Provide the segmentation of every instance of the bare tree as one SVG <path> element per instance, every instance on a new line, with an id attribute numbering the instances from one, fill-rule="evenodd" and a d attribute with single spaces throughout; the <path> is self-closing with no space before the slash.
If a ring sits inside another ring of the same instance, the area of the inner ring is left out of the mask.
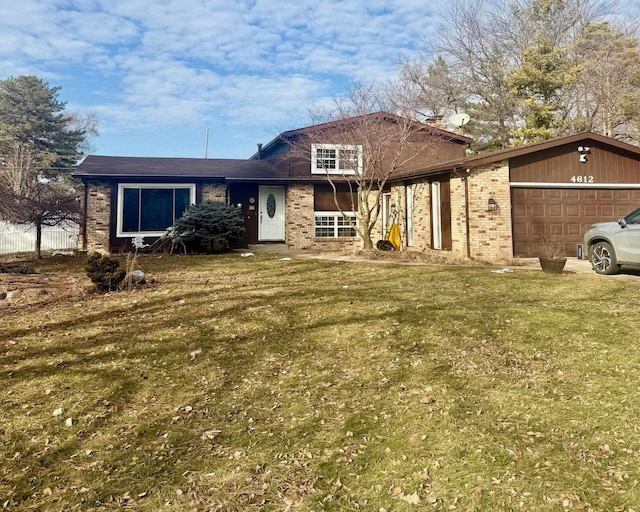
<path id="1" fill-rule="evenodd" d="M 439 45 L 427 44 L 416 60 L 401 64 L 401 76 L 427 91 L 438 90 L 440 95 L 425 95 L 425 109 L 432 110 L 434 96 L 440 109 L 446 108 L 447 91 L 456 91 L 455 100 L 451 105 L 456 111 L 465 110 L 471 117 L 471 121 L 464 129 L 475 138 L 474 149 L 480 151 L 510 146 L 522 139 L 519 134 L 531 132 L 535 135 L 553 136 L 575 127 L 572 121 L 578 111 L 576 95 L 583 94 L 579 98 L 582 109 L 592 95 L 576 88 L 576 76 L 581 71 L 586 76 L 584 59 L 572 58 L 578 54 L 576 49 L 589 27 L 614 17 L 620 5 L 620 0 L 448 0 L 439 3 L 437 28 Z"/>
<path id="2" fill-rule="evenodd" d="M 437 149 L 433 142 L 438 137 L 436 129 L 414 119 L 416 104 L 415 91 L 406 89 L 399 85 L 370 83 L 366 85 L 357 83 L 344 97 L 335 99 L 331 107 L 314 110 L 311 114 L 315 124 L 310 128 L 304 130 L 304 136 L 291 142 L 298 154 L 310 161 L 313 168 L 323 171 L 333 191 L 335 207 L 355 230 L 362 243 L 363 250 L 374 250 L 372 235 L 381 213 L 381 197 L 390 177 L 431 161 L 435 156 Z M 348 209 L 339 197 L 339 187 L 348 187 L 350 198 Z"/>
<path id="3" fill-rule="evenodd" d="M 457 112 L 464 105 L 465 97 L 464 89 L 459 80 L 442 56 L 436 56 L 432 63 L 420 58 L 402 61 L 400 65 L 400 79 L 406 88 L 415 88 L 415 95 L 418 99 L 417 113 L 421 115 L 426 119 L 442 120 L 453 112 Z"/>
<path id="4" fill-rule="evenodd" d="M 576 47 L 576 60 L 582 63 L 584 70 L 575 89 L 574 100 L 574 116 L 570 124 L 578 129 L 592 130 L 607 136 L 631 140 L 636 138 L 640 121 L 640 55 L 637 38 L 628 36 L 613 28 L 607 22 L 588 26 Z"/>
<path id="5" fill-rule="evenodd" d="M 503 15 L 505 6 L 486 0 L 453 0 L 440 8 L 438 29 L 441 34 L 446 34 L 439 49 L 445 61 L 453 72 L 451 76 L 465 93 L 464 108 L 471 115 L 472 121 L 467 128 L 476 139 L 481 149 L 487 149 L 507 147 L 511 142 L 511 135 L 516 126 L 517 102 L 511 93 L 511 88 L 508 82 L 509 72 L 513 64 L 513 54 L 511 45 L 500 34 L 504 26 L 498 18 Z"/>
<path id="6" fill-rule="evenodd" d="M 95 116 L 84 117 L 64 113 L 65 103 L 58 100 L 59 87 L 51 87 L 36 76 L 21 76 L 0 81 L 0 218 L 16 223 L 34 223 L 36 230 L 36 255 L 40 258 L 42 227 L 58 225 L 66 220 L 78 220 L 80 211 L 76 184 L 69 175 L 80 158 L 88 136 L 97 133 Z"/>
<path id="7" fill-rule="evenodd" d="M 81 212 L 76 190 L 67 179 L 60 177 L 47 178 L 35 171 L 42 166 L 41 155 L 26 145 L 14 141 L 5 145 L 0 170 L 0 218 L 16 223 L 32 223 L 36 230 L 35 254 L 37 258 L 41 258 L 42 227 L 47 226 L 56 226 L 66 221 L 79 222 Z"/>

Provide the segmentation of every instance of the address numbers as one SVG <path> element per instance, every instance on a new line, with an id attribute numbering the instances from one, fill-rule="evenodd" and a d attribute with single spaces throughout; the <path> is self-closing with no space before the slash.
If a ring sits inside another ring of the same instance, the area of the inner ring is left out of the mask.
<path id="1" fill-rule="evenodd" d="M 574 183 L 594 183 L 594 176 L 584 176 L 580 175 L 576 176 L 575 175 L 571 177 L 570 181 Z"/>

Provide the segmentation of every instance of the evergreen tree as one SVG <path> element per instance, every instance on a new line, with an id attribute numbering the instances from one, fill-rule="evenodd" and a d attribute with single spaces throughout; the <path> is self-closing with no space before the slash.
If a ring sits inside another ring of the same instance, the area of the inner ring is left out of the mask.
<path id="1" fill-rule="evenodd" d="M 210 252 L 217 250 L 228 249 L 233 242 L 241 239 L 244 232 L 244 223 L 239 209 L 220 202 L 204 201 L 204 202 L 192 205 L 184 213 L 174 224 L 175 231 L 188 241 L 192 241 L 199 245 L 203 244 L 208 246 Z"/>
<path id="2" fill-rule="evenodd" d="M 427 96 L 439 100 L 438 106 L 468 113 L 472 119 L 464 131 L 476 139 L 472 147 L 477 152 L 589 129 L 632 142 L 640 136 L 640 56 L 637 38 L 625 35 L 619 25 L 621 19 L 614 16 L 620 0 L 506 0 L 502 3 L 491 0 L 449 0 L 440 7 L 438 28 L 442 36 L 438 55 L 434 60 L 432 48 L 426 48 L 416 62 L 402 64 L 402 77 L 411 80 L 419 88 L 431 91 L 435 85 L 439 92 L 456 91 L 453 102 L 448 105 L 441 100 L 452 97 L 446 94 Z M 426 101 L 426 110 L 432 109 L 433 102 Z M 438 70 L 438 75 L 429 75 L 428 70 Z M 417 68 L 428 72 L 415 73 Z"/>
<path id="3" fill-rule="evenodd" d="M 555 46 L 549 38 L 543 36 L 536 38 L 534 45 L 522 51 L 522 62 L 521 66 L 513 70 L 509 78 L 509 83 L 513 89 L 513 94 L 522 100 L 521 109 L 525 124 L 516 130 L 514 134 L 518 141 L 524 143 L 532 143 L 547 139 L 556 134 L 561 117 L 559 113 L 562 107 L 561 101 L 561 93 L 563 89 L 576 83 L 582 69 L 578 66 L 572 66 L 566 49 Z"/>
<path id="4" fill-rule="evenodd" d="M 0 81 L 0 218 L 14 223 L 33 223 L 36 228 L 36 255 L 40 258 L 42 226 L 55 226 L 66 220 L 78 220 L 80 211 L 76 187 L 70 176 L 74 166 L 82 155 L 82 148 L 88 136 L 96 133 L 96 121 L 90 117 L 83 119 L 64 112 L 66 104 L 58 99 L 59 87 L 51 87 L 44 81 L 34 76 L 20 76 Z"/>

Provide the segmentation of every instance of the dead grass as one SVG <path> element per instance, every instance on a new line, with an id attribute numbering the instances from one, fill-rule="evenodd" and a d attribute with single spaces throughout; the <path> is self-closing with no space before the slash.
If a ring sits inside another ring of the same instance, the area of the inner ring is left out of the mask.
<path id="1" fill-rule="evenodd" d="M 92 293 L 80 260 L 47 260 L 38 265 L 36 276 L 10 276 L 34 280 L 46 290 L 47 300 L 0 301 L 0 401 L 0 507 L 10 510 L 375 510 L 630 510 L 640 502 L 640 444 L 637 425 L 639 356 L 634 348 L 640 328 L 637 285 L 629 281 L 600 279 L 590 275 L 549 276 L 530 269 L 497 275 L 486 268 L 332 262 L 264 255 L 247 258 L 229 255 L 213 257 L 138 256 L 138 265 L 156 280 L 154 285 L 103 295 Z M 18 284 L 0 281 L 6 289 Z"/>

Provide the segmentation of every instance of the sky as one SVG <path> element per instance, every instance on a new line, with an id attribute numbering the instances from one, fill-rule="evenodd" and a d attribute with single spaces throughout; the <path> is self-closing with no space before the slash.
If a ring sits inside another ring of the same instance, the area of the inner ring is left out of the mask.
<path id="1" fill-rule="evenodd" d="M 310 125 L 309 107 L 329 104 L 334 97 L 344 94 L 355 81 L 365 82 L 396 77 L 398 60 L 414 55 L 435 22 L 431 0 L 0 0 L 0 79 L 32 74 L 61 89 L 58 98 L 67 103 L 66 111 L 82 114 L 95 113 L 100 121 L 99 136 L 92 140 L 91 154 L 122 156 L 204 157 L 206 146 L 208 158 L 249 158 L 256 150 L 256 143 L 267 143 L 281 132 Z"/>

